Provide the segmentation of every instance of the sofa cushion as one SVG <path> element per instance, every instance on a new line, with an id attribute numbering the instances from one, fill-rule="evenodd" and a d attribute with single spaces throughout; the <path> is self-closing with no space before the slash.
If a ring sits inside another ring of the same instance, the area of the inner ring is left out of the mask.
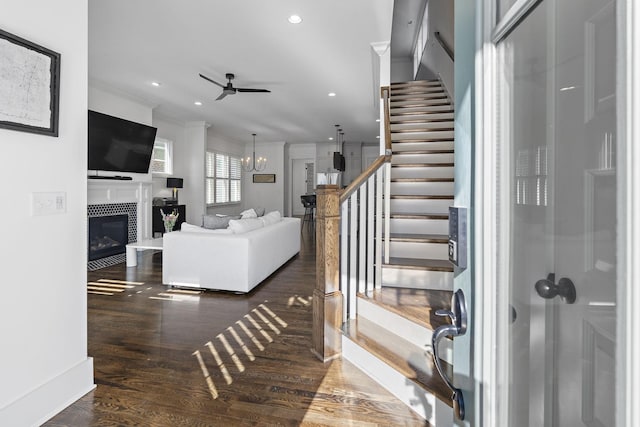
<path id="1" fill-rule="evenodd" d="M 266 214 L 261 218 L 265 226 L 271 225 L 281 221 L 282 219 L 281 215 L 279 211 L 273 211 Z"/>
<path id="2" fill-rule="evenodd" d="M 230 220 L 235 219 L 240 219 L 240 216 L 227 216 L 221 217 L 214 215 L 203 215 L 203 227 L 207 229 L 223 229 L 228 227 Z"/>
<path id="3" fill-rule="evenodd" d="M 254 218 L 245 218 L 247 219 L 233 220 L 229 220 L 229 229 L 233 231 L 233 233 L 237 234 L 241 234 L 260 228 L 264 226 L 262 219 Z"/>

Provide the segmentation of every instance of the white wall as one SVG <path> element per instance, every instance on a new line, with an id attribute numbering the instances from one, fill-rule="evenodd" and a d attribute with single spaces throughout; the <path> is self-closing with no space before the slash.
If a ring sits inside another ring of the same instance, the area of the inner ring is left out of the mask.
<path id="1" fill-rule="evenodd" d="M 153 111 L 152 107 L 131 99 L 122 94 L 117 94 L 111 90 L 108 90 L 91 85 L 88 91 L 88 109 L 132 121 L 148 125 L 153 125 Z M 132 177 L 136 181 L 143 181 L 147 182 L 153 180 L 150 173 L 145 174 L 121 172 L 100 171 L 98 175 L 111 176 L 119 175 Z M 95 170 L 90 172 L 95 175 Z"/>
<path id="2" fill-rule="evenodd" d="M 428 26 L 429 30 L 428 40 L 424 49 L 420 67 L 415 80 L 428 79 L 440 77 L 452 100 L 455 98 L 454 88 L 454 63 L 445 52 L 436 39 L 434 33 L 439 31 L 441 37 L 452 50 L 454 50 L 454 2 L 450 0 L 431 0 L 427 3 L 428 11 Z"/>
<path id="3" fill-rule="evenodd" d="M 5 216 L 1 230 L 0 262 L 3 286 L 0 301 L 0 336 L 2 340 L 0 371 L 0 426 L 23 426 L 40 424 L 93 388 L 93 361 L 87 355 L 87 304 L 86 300 L 87 222 L 86 210 L 87 190 L 87 39 L 87 2 L 80 0 L 25 0 L 3 4 L 0 16 L 1 29 L 61 53 L 61 86 L 59 120 L 59 138 L 0 129 L 0 171 L 3 181 L 11 181 L 3 189 L 3 196 L 11 203 L 5 207 Z M 66 213 L 34 217 L 31 212 L 31 195 L 36 192 L 63 192 L 66 196 Z"/>
<path id="4" fill-rule="evenodd" d="M 210 126 L 204 122 L 190 122 L 185 125 L 184 140 L 180 147 L 179 154 L 175 157 L 174 166 L 174 176 L 184 178 L 184 186 L 179 193 L 179 202 L 186 205 L 186 222 L 193 224 L 200 225 L 202 221 L 202 215 L 206 214 L 205 193 L 205 155 L 207 144 L 207 128 Z"/>
<path id="5" fill-rule="evenodd" d="M 284 214 L 285 209 L 284 200 L 285 188 L 286 190 L 284 159 L 284 152 L 285 142 L 256 142 L 256 155 L 259 157 L 266 157 L 268 161 L 265 170 L 257 172 L 244 173 L 243 182 L 243 204 L 245 208 L 264 207 L 267 212 L 277 210 Z M 267 174 L 276 174 L 276 183 L 253 183 L 252 178 L 254 173 Z M 244 156 L 252 156 L 253 143 L 246 144 Z"/>

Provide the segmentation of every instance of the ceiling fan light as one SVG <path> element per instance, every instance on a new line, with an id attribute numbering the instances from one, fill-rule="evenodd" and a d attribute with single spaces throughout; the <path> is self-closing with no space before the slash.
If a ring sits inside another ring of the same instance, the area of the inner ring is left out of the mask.
<path id="1" fill-rule="evenodd" d="M 299 24 L 302 22 L 302 18 L 298 15 L 296 14 L 292 14 L 294 15 L 289 16 L 288 21 L 289 23 L 294 24 Z"/>

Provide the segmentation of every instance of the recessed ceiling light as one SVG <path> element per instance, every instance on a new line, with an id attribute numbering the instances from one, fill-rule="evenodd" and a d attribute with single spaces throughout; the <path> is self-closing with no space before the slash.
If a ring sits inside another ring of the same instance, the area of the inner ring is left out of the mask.
<path id="1" fill-rule="evenodd" d="M 159 87 L 161 84 L 158 82 L 153 81 L 152 83 L 151 81 L 152 86 L 157 87 Z"/>
<path id="2" fill-rule="evenodd" d="M 331 141 L 335 139 L 333 137 L 329 137 L 329 138 L 327 139 Z"/>
<path id="3" fill-rule="evenodd" d="M 381 138 L 379 137 L 381 136 L 376 136 L 377 139 Z"/>
<path id="4" fill-rule="evenodd" d="M 288 18 L 288 22 L 292 24 L 298 24 L 302 22 L 302 18 L 298 15 L 294 14 Z"/>
<path id="5" fill-rule="evenodd" d="M 572 90 L 577 88 L 574 86 L 566 86 L 568 87 L 564 87 L 559 90 L 562 91 L 567 91 Z"/>
<path id="6" fill-rule="evenodd" d="M 332 92 L 328 93 L 328 96 L 331 97 L 335 97 L 336 95 L 336 93 Z"/>
<path id="7" fill-rule="evenodd" d="M 202 102 L 198 101 L 196 101 L 195 100 L 194 105 L 198 106 L 202 106 Z"/>
<path id="8" fill-rule="evenodd" d="M 380 122 L 380 119 L 376 119 L 376 122 Z"/>

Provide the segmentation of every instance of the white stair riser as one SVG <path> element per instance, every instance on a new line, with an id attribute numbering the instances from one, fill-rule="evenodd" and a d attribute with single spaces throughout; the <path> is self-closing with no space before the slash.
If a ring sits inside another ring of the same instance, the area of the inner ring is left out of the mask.
<path id="1" fill-rule="evenodd" d="M 438 141 L 437 140 L 441 139 L 454 139 L 454 131 L 432 131 L 430 132 L 425 132 L 406 134 L 392 134 L 392 142 L 399 141 L 411 141 L 420 142 L 425 139 Z"/>
<path id="2" fill-rule="evenodd" d="M 391 182 L 391 195 L 454 195 L 454 182 Z"/>
<path id="3" fill-rule="evenodd" d="M 452 408 L 440 400 L 433 394 L 424 390 L 379 359 L 346 337 L 342 337 L 342 357 L 349 361 L 385 388 L 433 426 L 447 426 L 452 424 L 453 416 Z"/>
<path id="4" fill-rule="evenodd" d="M 412 151 L 433 150 L 454 150 L 454 141 L 436 141 L 434 142 L 423 142 L 401 143 L 392 143 L 392 152 Z M 394 154 L 395 156 L 399 154 Z"/>
<path id="5" fill-rule="evenodd" d="M 414 164 L 437 163 L 454 163 L 454 153 L 435 153 L 433 154 L 394 154 L 392 157 L 392 164 Z"/>
<path id="6" fill-rule="evenodd" d="M 449 105 L 435 105 L 430 106 L 410 107 L 404 107 L 390 108 L 390 112 L 391 116 L 398 117 L 407 118 L 413 116 L 413 114 L 405 114 L 408 113 L 421 113 L 451 111 L 452 107 Z"/>
<path id="7" fill-rule="evenodd" d="M 410 342 L 414 345 L 429 352 L 428 357 L 430 357 L 432 352 L 432 330 L 407 319 L 376 304 L 372 303 L 367 298 L 358 298 L 357 302 L 358 306 L 358 314 L 359 318 L 363 317 L 379 326 L 404 339 Z M 441 346 L 439 346 L 439 357 L 448 363 L 453 365 L 453 348 L 451 339 L 446 338 L 441 341 Z"/>
<path id="8" fill-rule="evenodd" d="M 422 140 L 427 139 L 431 140 L 438 139 L 449 139 L 454 137 L 454 131 L 446 131 L 432 131 L 420 132 L 402 133 L 398 133 L 392 134 L 392 142 L 398 141 L 415 140 Z"/>
<path id="9" fill-rule="evenodd" d="M 392 121 L 403 120 L 401 121 L 422 122 L 428 122 L 436 120 L 448 120 L 453 122 L 454 118 L 454 113 L 449 112 L 439 113 L 435 113 L 415 115 L 412 115 L 405 118 L 400 117 L 396 117 L 392 118 Z M 404 123 L 392 123 L 392 127 L 396 125 L 402 124 Z M 403 124 L 408 124 L 407 122 Z"/>
<path id="10" fill-rule="evenodd" d="M 391 167 L 391 177 L 394 178 L 454 178 L 454 167 L 450 166 L 440 166 L 436 167 Z"/>
<path id="11" fill-rule="evenodd" d="M 405 213 L 426 212 L 439 214 L 441 213 L 448 214 L 448 208 L 453 205 L 453 200 L 449 199 L 441 200 L 424 199 L 416 200 L 392 199 L 390 200 L 391 206 L 391 212 L 396 213 Z"/>
<path id="12" fill-rule="evenodd" d="M 390 125 L 392 133 L 400 131 L 408 131 L 421 130 L 426 128 L 431 129 L 450 129 L 454 127 L 453 121 L 446 120 L 448 121 L 438 121 L 415 123 L 400 123 Z"/>
<path id="13" fill-rule="evenodd" d="M 435 243 L 413 242 L 390 241 L 390 256 L 393 257 L 404 258 L 427 259 L 448 260 L 448 247 L 447 243 Z"/>
<path id="14" fill-rule="evenodd" d="M 390 108 L 401 108 L 408 107 L 406 108 L 419 107 L 426 107 L 447 105 L 450 108 L 447 98 L 433 98 L 435 99 L 423 100 L 408 100 L 402 101 L 390 102 Z"/>
<path id="15" fill-rule="evenodd" d="M 446 290 L 453 290 L 453 272 L 447 272 L 423 270 L 404 269 L 394 268 L 386 265 L 382 270 L 382 282 L 385 287 L 397 287 L 417 289 Z"/>
<path id="16" fill-rule="evenodd" d="M 442 219 L 443 220 L 435 219 L 416 219 L 394 218 L 390 218 L 390 233 L 417 234 L 440 234 L 444 235 L 448 234 L 448 220 Z"/>

